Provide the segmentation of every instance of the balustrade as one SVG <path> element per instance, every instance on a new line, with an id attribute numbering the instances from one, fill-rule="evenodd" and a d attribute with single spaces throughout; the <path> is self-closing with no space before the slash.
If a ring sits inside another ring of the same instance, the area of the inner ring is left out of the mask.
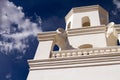
<path id="1" fill-rule="evenodd" d="M 111 54 L 120 52 L 120 47 L 118 46 L 114 47 L 110 47 L 100 48 L 95 48 L 81 49 L 77 49 L 69 50 L 57 51 L 53 51 L 51 52 L 52 54 L 51 58 L 61 58 L 70 57 L 83 56 L 94 55 L 107 54 Z"/>

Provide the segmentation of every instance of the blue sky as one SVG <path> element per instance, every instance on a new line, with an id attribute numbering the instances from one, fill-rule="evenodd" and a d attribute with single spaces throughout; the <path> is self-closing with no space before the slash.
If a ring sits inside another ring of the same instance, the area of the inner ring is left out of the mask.
<path id="1" fill-rule="evenodd" d="M 0 80 L 26 80 L 29 71 L 29 67 L 27 63 L 27 60 L 33 58 L 38 44 L 37 37 L 37 33 L 40 32 L 49 31 L 53 31 L 57 29 L 59 27 L 65 28 L 65 23 L 64 18 L 65 16 L 69 11 L 72 7 L 78 7 L 83 6 L 94 5 L 99 4 L 109 12 L 110 19 L 110 22 L 113 21 L 118 24 L 119 22 L 120 24 L 120 0 L 58 0 L 60 1 L 56 0 L 0 0 Z"/>

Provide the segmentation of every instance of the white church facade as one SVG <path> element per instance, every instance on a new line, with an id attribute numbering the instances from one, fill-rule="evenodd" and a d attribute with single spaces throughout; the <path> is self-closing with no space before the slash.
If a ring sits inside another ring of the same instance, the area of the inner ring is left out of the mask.
<path id="1" fill-rule="evenodd" d="M 38 37 L 39 43 L 34 59 L 28 61 L 30 67 L 30 71 L 27 80 L 120 80 L 120 75 L 119 77 L 120 71 L 120 48 L 119 44 L 120 32 L 120 25 L 113 22 L 109 22 L 109 16 L 107 11 L 100 6 L 98 5 L 91 5 L 93 6 L 88 6 L 72 8 L 65 18 L 66 22 L 66 29 L 59 28 L 55 31 L 38 33 Z M 55 45 L 59 46 L 59 51 L 53 51 Z"/>

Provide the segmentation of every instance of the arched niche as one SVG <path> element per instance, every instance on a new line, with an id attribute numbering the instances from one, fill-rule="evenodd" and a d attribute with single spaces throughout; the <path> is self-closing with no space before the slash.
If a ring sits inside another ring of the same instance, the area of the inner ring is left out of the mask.
<path id="1" fill-rule="evenodd" d="M 82 18 L 82 27 L 89 27 L 90 25 L 90 20 L 88 16 L 86 16 Z"/>
<path id="2" fill-rule="evenodd" d="M 82 49 L 89 48 L 93 48 L 93 45 L 89 44 L 82 44 L 84 45 L 80 45 L 79 48 Z"/>

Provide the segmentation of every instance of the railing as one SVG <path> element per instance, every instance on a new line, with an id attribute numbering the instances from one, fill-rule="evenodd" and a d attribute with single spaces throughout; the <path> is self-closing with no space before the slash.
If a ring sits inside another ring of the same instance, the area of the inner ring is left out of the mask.
<path id="1" fill-rule="evenodd" d="M 82 49 L 77 49 L 71 50 L 57 51 L 52 51 L 51 59 L 52 58 L 62 58 L 69 57 L 82 56 L 95 55 L 106 54 L 119 53 L 120 51 L 120 47 L 116 46 L 117 47 L 108 47 L 100 48 L 96 48 Z"/>

